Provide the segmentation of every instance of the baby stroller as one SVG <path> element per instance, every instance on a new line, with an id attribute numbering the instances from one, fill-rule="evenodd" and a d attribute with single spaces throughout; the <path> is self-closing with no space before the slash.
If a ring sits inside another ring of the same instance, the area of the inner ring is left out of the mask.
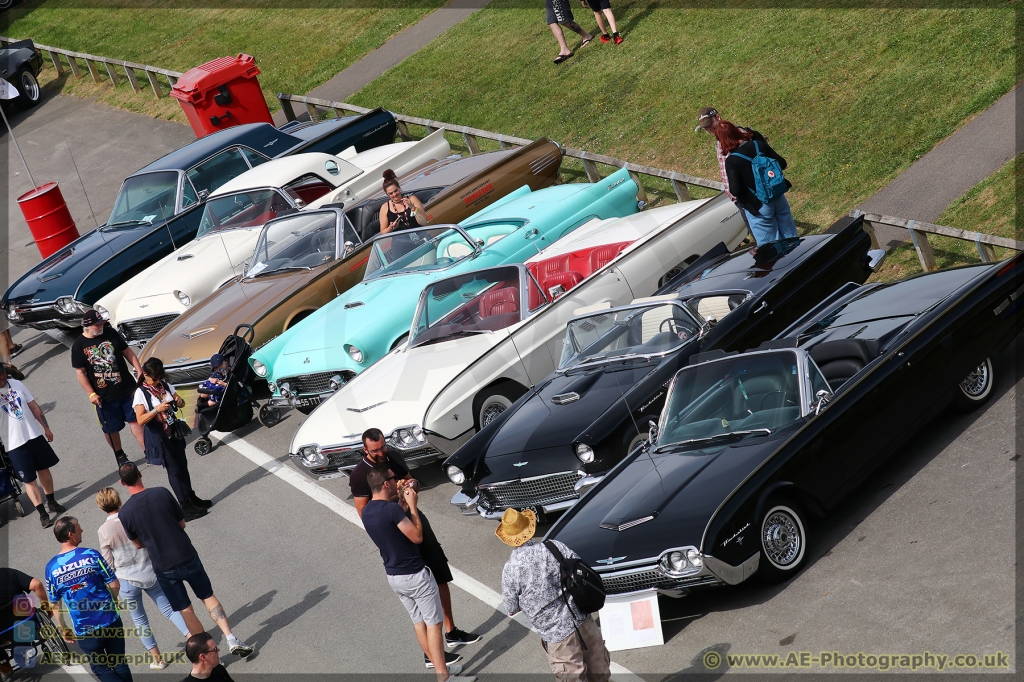
<path id="1" fill-rule="evenodd" d="M 19 480 L 15 476 L 13 468 L 2 443 L 0 443 L 0 503 L 10 501 L 14 502 L 16 510 L 20 516 L 24 516 L 24 510 L 20 501 L 21 489 Z"/>
<path id="2" fill-rule="evenodd" d="M 224 340 L 219 352 L 226 360 L 229 368 L 225 390 L 217 406 L 209 406 L 205 398 L 199 397 L 196 405 L 197 425 L 200 436 L 194 445 L 194 451 L 201 456 L 208 454 L 213 446 L 208 434 L 214 430 L 229 432 L 251 423 L 254 407 L 260 410 L 260 422 L 269 427 L 277 422 L 279 411 L 266 405 L 261 408 L 253 398 L 251 384 L 256 377 L 247 363 L 252 352 L 251 343 L 255 334 L 253 327 L 247 324 L 238 325 L 233 334 Z"/>

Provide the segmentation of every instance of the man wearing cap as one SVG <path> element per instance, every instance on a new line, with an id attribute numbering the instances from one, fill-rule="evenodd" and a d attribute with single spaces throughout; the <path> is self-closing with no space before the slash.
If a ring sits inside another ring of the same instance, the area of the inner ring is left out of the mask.
<path id="1" fill-rule="evenodd" d="M 15 474 L 25 485 L 25 489 L 31 502 L 37 511 L 43 528 L 53 526 L 54 519 L 49 516 L 47 508 L 58 515 L 67 509 L 55 500 L 53 481 L 49 469 L 58 463 L 59 459 L 49 444 L 54 439 L 46 419 L 30 391 L 22 382 L 7 376 L 6 368 L 0 365 L 0 436 L 5 446 Z"/>
<path id="2" fill-rule="evenodd" d="M 108 325 L 98 312 L 90 309 L 83 318 L 83 334 L 75 340 L 71 350 L 71 362 L 76 371 L 79 383 L 94 406 L 106 441 L 114 451 L 118 466 L 130 460 L 122 449 L 120 434 L 127 422 L 141 448 L 145 450 L 143 426 L 137 423 L 132 399 L 136 388 L 136 381 L 129 372 L 128 363 L 132 364 L 137 376 L 142 376 L 142 367 L 137 357 L 120 334 Z"/>
<path id="3" fill-rule="evenodd" d="M 719 165 L 721 181 L 725 186 L 723 190 L 726 195 L 736 206 L 751 236 L 753 236 L 746 214 L 737 198 L 729 192 L 729 181 L 725 165 L 728 155 L 723 152 L 721 145 L 716 139 L 715 145 L 717 158 Z M 694 130 L 696 131 L 704 130 L 714 138 L 718 123 L 722 120 L 715 107 L 704 107 L 699 112 L 698 123 Z M 764 140 L 765 138 L 758 132 L 749 128 L 738 126 L 741 130 L 751 133 L 755 139 Z"/>
<path id="4" fill-rule="evenodd" d="M 610 678 L 610 656 L 596 622 L 589 615 L 580 613 L 569 594 L 563 595 L 560 563 L 544 545 L 532 539 L 536 530 L 536 516 L 531 510 L 518 511 L 508 508 L 494 534 L 505 543 L 514 548 L 502 572 L 502 595 L 504 611 L 511 617 L 522 610 L 542 638 L 542 645 L 558 682 L 608 682 Z M 566 559 L 579 557 L 561 541 L 552 540 Z"/>

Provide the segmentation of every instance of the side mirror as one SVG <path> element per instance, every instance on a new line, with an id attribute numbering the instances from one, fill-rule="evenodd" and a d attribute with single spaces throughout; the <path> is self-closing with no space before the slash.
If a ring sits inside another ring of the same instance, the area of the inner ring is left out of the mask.
<path id="1" fill-rule="evenodd" d="M 826 390 L 822 389 L 817 392 L 815 396 L 816 400 L 816 404 L 814 406 L 814 412 L 817 416 L 826 404 L 831 400 L 832 394 Z"/>
<path id="2" fill-rule="evenodd" d="M 698 335 L 697 339 L 703 338 L 712 329 L 716 326 L 718 322 L 717 318 L 713 317 L 709 317 L 705 319 L 705 323 L 701 326 Z"/>
<path id="3" fill-rule="evenodd" d="M 199 202 L 205 202 L 208 198 L 211 192 L 207 189 L 202 189 L 198 191 L 198 198 Z"/>
<path id="4" fill-rule="evenodd" d="M 300 209 L 304 207 L 305 203 L 302 199 L 298 198 L 297 197 L 294 201 L 296 208 Z"/>
<path id="5" fill-rule="evenodd" d="M 342 257 L 346 256 L 354 250 L 354 244 L 350 241 L 345 241 L 343 246 Z"/>
<path id="6" fill-rule="evenodd" d="M 651 446 L 657 441 L 659 434 L 659 429 L 657 423 L 652 420 L 649 424 L 649 429 L 648 442 Z"/>

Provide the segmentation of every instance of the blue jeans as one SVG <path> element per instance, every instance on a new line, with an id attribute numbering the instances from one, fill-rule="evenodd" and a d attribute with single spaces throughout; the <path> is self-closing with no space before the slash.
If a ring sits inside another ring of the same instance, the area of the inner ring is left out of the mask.
<path id="1" fill-rule="evenodd" d="M 128 666 L 124 661 L 125 647 L 124 630 L 122 621 L 119 616 L 113 623 L 86 636 L 76 637 L 78 645 L 90 658 L 90 667 L 94 675 L 103 682 L 132 682 L 133 678 Z"/>
<path id="2" fill-rule="evenodd" d="M 758 246 L 788 238 L 796 238 L 798 234 L 788 201 L 784 194 L 774 200 L 763 204 L 757 214 L 752 213 L 744 209 L 748 224 L 754 236 Z"/>
<path id="3" fill-rule="evenodd" d="M 153 600 L 164 615 L 177 627 L 184 637 L 188 637 L 189 633 L 181 614 L 173 609 L 163 592 L 158 582 L 148 588 L 137 587 L 124 579 L 119 592 L 119 598 L 127 603 L 129 612 L 139 633 L 139 637 L 146 649 L 151 650 L 158 645 L 152 633 L 142 598 L 143 591 Z"/>

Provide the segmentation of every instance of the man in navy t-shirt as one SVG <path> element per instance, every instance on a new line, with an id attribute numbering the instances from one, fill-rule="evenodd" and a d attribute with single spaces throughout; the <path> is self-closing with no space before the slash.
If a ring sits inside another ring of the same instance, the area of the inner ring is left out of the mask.
<path id="1" fill-rule="evenodd" d="M 361 517 L 365 529 L 380 551 L 389 584 L 406 608 L 413 622 L 418 641 L 425 654 L 434 665 L 438 681 L 475 678 L 450 678 L 462 670 L 459 664 L 446 665 L 442 627 L 443 615 L 437 583 L 421 557 L 418 546 L 423 541 L 423 526 L 417 508 L 418 494 L 411 486 L 402 486 L 401 492 L 410 509 L 408 515 L 396 501 L 399 492 L 395 475 L 385 462 L 371 467 L 365 478 L 373 495 L 363 508 Z"/>
<path id="2" fill-rule="evenodd" d="M 57 626 L 62 628 L 59 604 L 64 601 L 80 648 L 89 656 L 92 672 L 103 682 L 129 682 L 133 679 L 129 668 L 124 661 L 125 648 L 124 629 L 115 601 L 120 585 L 113 571 L 106 563 L 98 551 L 88 548 L 80 548 L 83 532 L 77 518 L 66 516 L 60 518 L 54 525 L 54 533 L 61 546 L 61 552 L 47 563 L 45 571 L 46 589 Z M 70 643 L 75 640 L 69 632 L 64 637 Z"/>

